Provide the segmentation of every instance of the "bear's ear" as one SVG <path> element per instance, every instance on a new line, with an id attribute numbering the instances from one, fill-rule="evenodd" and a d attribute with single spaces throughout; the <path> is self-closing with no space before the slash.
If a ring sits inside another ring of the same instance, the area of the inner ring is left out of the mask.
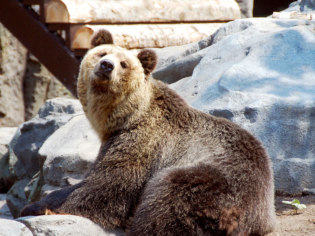
<path id="1" fill-rule="evenodd" d="M 157 64 L 157 57 L 156 53 L 153 50 L 145 49 L 139 52 L 138 56 L 137 56 L 141 63 L 144 70 L 145 75 L 149 75 L 155 68 Z"/>
<path id="2" fill-rule="evenodd" d="M 102 44 L 113 44 L 113 38 L 110 32 L 104 29 L 102 29 L 98 31 L 92 36 L 91 42 L 91 46 L 94 47 L 98 46 Z"/>

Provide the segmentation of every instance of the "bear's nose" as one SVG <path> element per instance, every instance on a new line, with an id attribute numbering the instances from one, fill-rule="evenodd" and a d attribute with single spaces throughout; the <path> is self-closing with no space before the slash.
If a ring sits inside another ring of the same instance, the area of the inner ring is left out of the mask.
<path id="1" fill-rule="evenodd" d="M 111 60 L 107 59 L 105 59 L 100 62 L 100 67 L 102 71 L 107 72 L 111 72 L 114 68 L 114 64 Z"/>

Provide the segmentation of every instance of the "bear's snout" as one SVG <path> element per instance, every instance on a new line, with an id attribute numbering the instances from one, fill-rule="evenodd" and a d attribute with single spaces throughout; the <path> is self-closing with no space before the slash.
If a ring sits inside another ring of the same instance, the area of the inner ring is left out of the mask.
<path id="1" fill-rule="evenodd" d="M 105 59 L 100 62 L 100 66 L 101 70 L 103 70 L 105 72 L 111 72 L 114 68 L 114 64 L 111 60 L 107 59 Z"/>
<path id="2" fill-rule="evenodd" d="M 95 70 L 95 74 L 99 77 L 105 79 L 110 79 L 109 75 L 114 69 L 114 62 L 108 59 L 104 59 L 102 60 L 101 60 L 98 68 L 96 72 Z"/>

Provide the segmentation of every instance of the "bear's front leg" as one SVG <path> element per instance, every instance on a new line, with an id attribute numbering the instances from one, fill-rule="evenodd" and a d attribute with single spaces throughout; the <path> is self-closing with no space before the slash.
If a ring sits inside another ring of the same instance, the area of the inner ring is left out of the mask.
<path id="1" fill-rule="evenodd" d="M 138 139 L 127 140 L 126 136 L 130 131 L 127 132 L 113 138 L 101 147 L 97 160 L 84 181 L 77 185 L 53 192 L 39 202 L 27 206 L 22 212 L 22 216 L 44 214 L 47 209 L 57 214 L 71 214 L 86 217 L 108 229 L 114 229 L 118 228 L 125 229 L 134 213 L 137 206 L 145 184 L 152 174 L 152 169 L 154 158 L 145 152 L 139 153 L 139 149 L 129 147 L 131 142 L 136 146 L 145 145 L 148 139 L 144 140 L 136 140 Z"/>
<path id="2" fill-rule="evenodd" d="M 66 201 L 57 209 L 57 213 L 66 213 L 86 217 L 108 229 L 113 229 L 118 228 L 125 229 L 134 212 L 141 194 L 146 177 L 143 169 L 136 165 L 129 165 L 123 160 L 115 160 L 111 159 L 108 164 L 99 164 L 104 167 L 96 167 L 96 169 L 100 168 L 87 177 L 82 187 L 78 188 L 70 194 Z"/>
<path id="3" fill-rule="evenodd" d="M 55 213 L 58 214 L 57 210 L 66 200 L 73 191 L 79 188 L 83 185 L 82 181 L 81 183 L 61 189 L 53 192 L 49 194 L 45 197 L 39 201 L 28 205 L 23 208 L 20 214 L 20 216 L 35 216 L 42 215 L 51 214 Z"/>

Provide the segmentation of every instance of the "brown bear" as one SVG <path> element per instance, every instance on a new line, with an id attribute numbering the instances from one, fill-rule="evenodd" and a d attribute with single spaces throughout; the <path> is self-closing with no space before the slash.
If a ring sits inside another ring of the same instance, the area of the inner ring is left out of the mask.
<path id="1" fill-rule="evenodd" d="M 86 217 L 108 229 L 122 228 L 129 235 L 264 235 L 272 231 L 275 223 L 273 172 L 270 161 L 263 147 L 251 134 L 226 119 L 215 117 L 192 108 L 164 83 L 154 80 L 150 75 L 157 63 L 157 57 L 154 51 L 145 49 L 138 52 L 130 51 L 114 45 L 110 34 L 103 30 L 94 36 L 92 42 L 93 48 L 89 50 L 82 61 L 78 81 L 78 95 L 87 117 L 100 137 L 102 144 L 95 164 L 81 183 L 53 192 L 40 201 L 25 207 L 22 212 L 22 216 L 44 214 L 48 212 L 55 214 L 72 214 Z"/>

